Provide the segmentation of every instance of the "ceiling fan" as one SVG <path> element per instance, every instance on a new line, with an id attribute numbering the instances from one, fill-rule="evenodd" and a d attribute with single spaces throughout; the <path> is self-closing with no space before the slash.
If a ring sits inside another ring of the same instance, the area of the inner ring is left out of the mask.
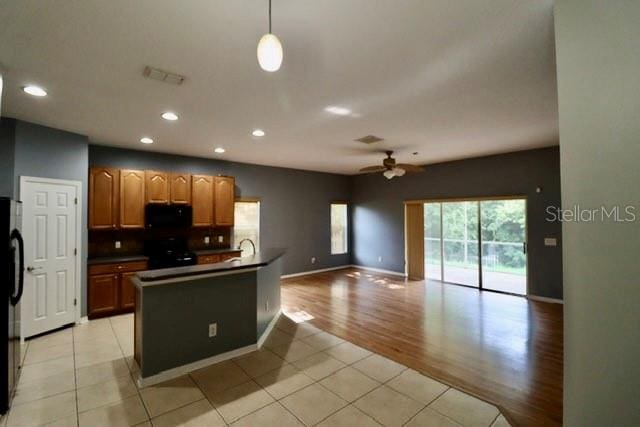
<path id="1" fill-rule="evenodd" d="M 383 172 L 383 174 L 387 179 L 391 179 L 396 176 L 401 177 L 407 172 L 419 172 L 424 171 L 424 168 L 411 164 L 396 163 L 396 160 L 392 157 L 393 151 L 386 151 L 387 158 L 383 159 L 383 164 L 378 166 L 371 166 L 360 169 L 360 172 L 369 173 L 374 173 Z"/>

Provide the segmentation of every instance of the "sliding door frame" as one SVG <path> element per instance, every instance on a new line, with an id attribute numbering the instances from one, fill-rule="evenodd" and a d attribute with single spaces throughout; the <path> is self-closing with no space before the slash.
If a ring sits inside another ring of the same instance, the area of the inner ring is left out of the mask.
<path id="1" fill-rule="evenodd" d="M 413 205 L 431 203 L 440 203 L 440 250 L 441 260 L 440 264 L 441 272 L 441 282 L 470 288 L 511 295 L 528 297 L 529 293 L 529 257 L 528 244 L 529 240 L 528 231 L 528 196 L 524 195 L 493 196 L 442 198 L 418 199 L 404 200 L 405 212 L 406 212 L 408 205 Z M 524 295 L 497 290 L 489 289 L 485 289 L 483 285 L 482 238 L 482 222 L 481 201 L 500 201 L 502 200 L 523 200 L 525 205 L 525 240 L 526 284 L 526 294 Z M 444 250 L 443 225 L 443 203 L 450 202 L 477 202 L 477 214 L 478 222 L 477 226 L 478 240 L 478 272 L 479 276 L 478 287 L 452 282 L 446 282 L 444 272 Z M 406 216 L 405 219 L 405 248 L 406 260 L 409 256 L 409 247 L 407 243 Z M 426 270 L 424 274 L 426 279 Z M 423 248 L 423 255 L 425 251 Z"/>

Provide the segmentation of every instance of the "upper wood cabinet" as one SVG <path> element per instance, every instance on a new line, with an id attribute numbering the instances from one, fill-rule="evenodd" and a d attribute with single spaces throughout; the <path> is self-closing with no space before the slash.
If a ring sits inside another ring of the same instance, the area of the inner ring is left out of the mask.
<path id="1" fill-rule="evenodd" d="M 97 167 L 91 167 L 89 173 L 89 228 L 94 230 L 103 229 L 116 229 L 118 224 L 119 173 L 117 169 Z"/>
<path id="2" fill-rule="evenodd" d="M 191 175 L 189 174 L 172 173 L 169 178 L 170 182 L 170 202 L 173 204 L 191 204 Z"/>
<path id="3" fill-rule="evenodd" d="M 126 170 L 124 169 L 120 171 L 120 227 L 124 229 L 139 228 L 144 228 L 145 184 L 145 175 L 144 171 L 134 170 Z"/>
<path id="4" fill-rule="evenodd" d="M 168 204 L 169 202 L 170 187 L 168 174 L 164 172 L 152 171 L 145 171 L 146 189 L 145 193 L 146 195 L 146 203 Z"/>
<path id="5" fill-rule="evenodd" d="M 235 179 L 233 177 L 217 176 L 214 179 L 214 201 L 215 223 L 216 226 L 233 226 L 234 224 L 235 183 Z"/>
<path id="6" fill-rule="evenodd" d="M 209 226 L 213 225 L 213 177 L 204 175 L 192 175 L 192 220 L 193 226 Z"/>

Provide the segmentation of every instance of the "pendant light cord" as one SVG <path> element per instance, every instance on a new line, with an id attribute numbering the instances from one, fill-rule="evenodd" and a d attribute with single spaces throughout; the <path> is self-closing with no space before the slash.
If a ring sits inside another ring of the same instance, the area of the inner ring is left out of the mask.
<path id="1" fill-rule="evenodd" d="M 271 0 L 269 0 L 269 33 L 271 34 L 272 31 L 271 30 L 272 27 L 271 22 Z"/>

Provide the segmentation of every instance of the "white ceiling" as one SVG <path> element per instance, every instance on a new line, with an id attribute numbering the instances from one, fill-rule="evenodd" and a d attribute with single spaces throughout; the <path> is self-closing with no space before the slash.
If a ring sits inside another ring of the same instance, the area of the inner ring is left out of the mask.
<path id="1" fill-rule="evenodd" d="M 285 51 L 282 69 L 274 74 L 261 71 L 256 60 L 256 43 L 267 30 L 267 0 L 8 0 L 0 2 L 0 61 L 6 72 L 1 114 L 90 136 L 93 143 L 253 163 L 350 174 L 383 158 L 376 150 L 389 148 L 397 150 L 398 162 L 428 163 L 558 144 L 558 134 L 552 0 L 321 0 L 273 0 L 273 32 L 280 37 Z M 173 86 L 142 77 L 145 64 L 188 76 L 183 86 Z M 32 98 L 19 89 L 27 83 L 37 83 L 49 91 L 47 98 Z M 328 104 L 349 107 L 355 114 L 341 118 L 323 111 Z M 352 140 L 370 133 L 386 139 L 372 147 Z M 167 109 L 179 113 L 180 121 L 169 123 L 159 117 Z M 264 129 L 268 135 L 257 142 L 250 135 L 254 128 Z M 138 141 L 147 134 L 157 141 L 148 147 Z M 212 152 L 217 145 L 228 149 L 223 156 Z"/>

